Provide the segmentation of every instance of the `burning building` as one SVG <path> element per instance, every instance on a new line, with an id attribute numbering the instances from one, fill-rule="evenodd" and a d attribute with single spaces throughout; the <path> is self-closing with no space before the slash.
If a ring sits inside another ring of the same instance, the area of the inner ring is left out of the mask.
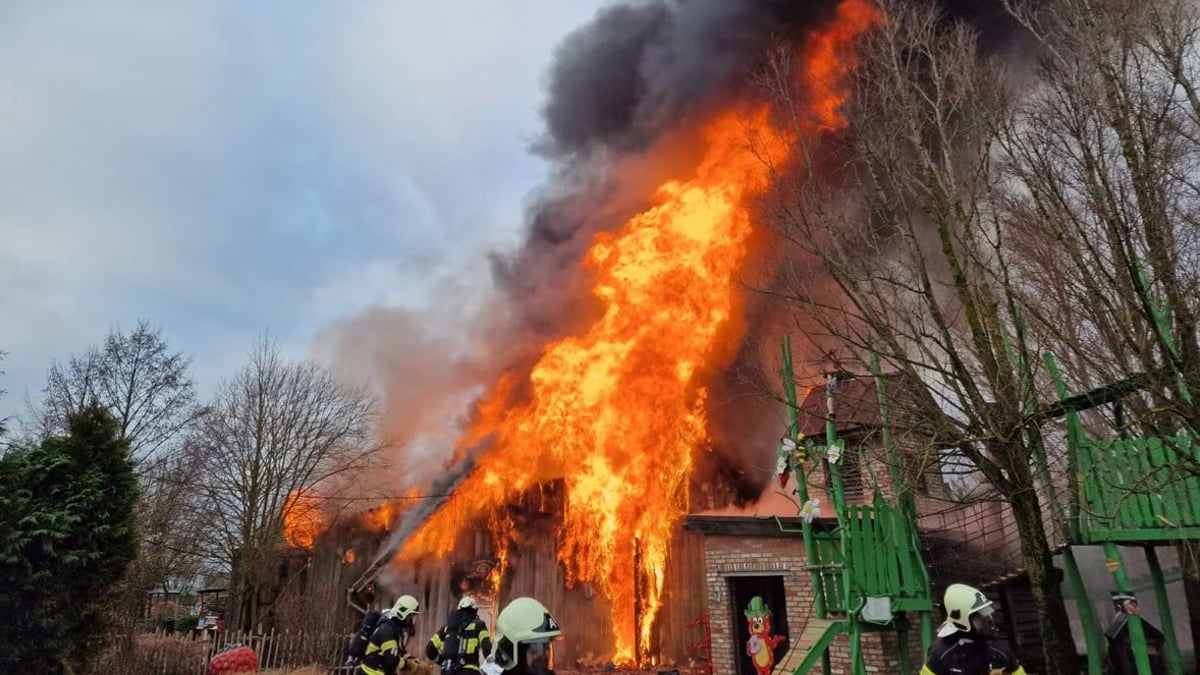
<path id="1" fill-rule="evenodd" d="M 458 440 L 445 474 L 419 490 L 423 497 L 383 526 L 377 555 L 346 563 L 389 594 L 412 593 L 423 603 L 420 632 L 430 634 L 463 593 L 475 594 L 485 608 L 520 595 L 534 595 L 552 610 L 569 635 L 558 655 L 567 663 L 686 663 L 704 633 L 697 623 L 708 607 L 703 535 L 683 529 L 688 513 L 754 500 L 772 479 L 782 411 L 770 399 L 774 347 L 786 324 L 762 297 L 745 291 L 746 286 L 770 287 L 775 256 L 767 229 L 756 225 L 756 208 L 803 140 L 841 131 L 842 77 L 854 67 L 854 40 L 880 20 L 870 0 L 806 2 L 733 0 L 661 0 L 608 7 L 563 43 L 549 81 L 550 99 L 544 110 L 548 131 L 536 149 L 557 163 L 556 180 L 533 206 L 526 245 L 514 255 L 496 259 L 495 275 L 504 297 L 486 321 L 475 372 L 493 374 Z M 798 96 L 785 119 L 750 76 L 765 67 L 787 62 Z M 430 464 L 428 457 L 408 457 L 408 464 Z"/>
<path id="2" fill-rule="evenodd" d="M 577 105 L 573 97 L 615 96 L 615 92 L 574 92 L 554 97 L 545 111 L 553 138 L 545 152 L 567 155 L 572 168 L 597 161 L 592 142 L 625 152 L 612 165 L 666 178 L 634 191 L 650 204 L 615 224 L 584 222 L 568 233 L 544 219 L 598 198 L 594 190 L 558 201 L 535 216 L 529 246 L 507 267 L 513 292 L 541 292 L 543 265 L 566 249 L 582 247 L 577 269 L 560 279 L 559 295 L 535 307 L 537 312 L 559 311 L 557 337 L 541 342 L 530 358 L 504 372 L 486 393 L 458 444 L 458 476 L 441 487 L 445 498 L 408 512 L 392 540 L 396 554 L 386 579 L 421 598 L 438 620 L 461 592 L 535 595 L 555 611 L 562 625 L 589 627 L 574 634 L 562 657 L 624 663 L 687 659 L 688 625 L 704 612 L 701 541 L 681 529 L 692 505 L 717 506 L 760 490 L 771 474 L 752 465 L 770 466 L 771 443 L 740 437 L 743 412 L 764 402 L 732 403 L 731 368 L 758 357 L 747 338 L 754 306 L 738 282 L 770 261 L 766 234 L 754 224 L 755 201 L 767 190 L 801 134 L 819 135 L 840 129 L 841 76 L 853 65 L 853 39 L 878 19 L 867 0 L 825 3 L 657 3 L 609 8 L 565 44 L 551 89 L 579 87 L 577 68 L 618 49 L 636 50 L 620 85 L 635 99 L 623 127 L 601 125 L 585 140 L 580 120 L 558 106 Z M 781 47 L 792 51 L 809 112 L 798 124 L 780 124 L 767 101 L 746 80 L 767 53 L 768 37 L 777 32 Z M 670 71 L 693 80 L 695 91 L 680 91 L 679 82 L 659 81 Z M 615 178 L 603 190 L 630 191 Z M 547 254 L 557 233 L 560 250 Z"/>

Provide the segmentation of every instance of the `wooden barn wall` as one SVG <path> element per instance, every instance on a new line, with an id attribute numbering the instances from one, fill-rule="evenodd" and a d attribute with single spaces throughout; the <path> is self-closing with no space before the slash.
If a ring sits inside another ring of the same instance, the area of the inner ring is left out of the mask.
<path id="1" fill-rule="evenodd" d="M 501 607 L 514 597 L 532 596 L 547 606 L 563 628 L 565 637 L 556 646 L 556 660 L 563 665 L 604 665 L 615 642 L 610 615 L 610 601 L 597 594 L 588 584 L 567 589 L 564 566 L 557 560 L 557 519 L 554 515 L 524 516 L 518 526 L 521 538 L 509 548 L 508 567 L 494 605 Z M 478 565 L 480 561 L 494 560 L 489 533 L 481 529 L 464 529 L 456 537 L 455 553 L 449 560 L 423 560 L 418 563 L 395 567 L 382 580 L 380 597 L 386 600 L 406 591 L 421 600 L 422 613 L 417 622 L 418 648 L 442 625 L 464 592 L 455 581 L 461 571 Z M 688 648 L 703 636 L 703 627 L 687 627 L 705 610 L 703 536 L 680 530 L 667 563 L 666 580 L 653 648 L 660 664 L 683 663 L 688 659 Z M 481 613 L 492 627 L 496 610 L 488 600 L 487 589 L 471 588 L 486 591 L 481 601 Z M 620 598 L 619 602 L 633 602 L 633 598 Z"/>
<path id="2" fill-rule="evenodd" d="M 661 664 L 685 664 L 689 656 L 689 648 L 704 637 L 703 625 L 689 626 L 707 610 L 704 546 L 704 538 L 701 534 L 683 531 L 682 524 L 675 538 L 667 564 L 662 605 L 657 621 L 658 652 L 663 660 Z"/>
<path id="3" fill-rule="evenodd" d="M 518 537 L 509 550 L 507 572 L 501 582 L 498 599 L 487 583 L 480 583 L 496 560 L 489 531 L 480 523 L 461 522 L 454 532 L 445 533 L 454 539 L 453 553 L 445 560 L 428 559 L 392 566 L 378 577 L 374 606 L 388 606 L 399 594 L 413 594 L 422 604 L 412 651 L 421 652 L 427 639 L 441 626 L 467 589 L 481 599 L 481 615 L 494 627 L 495 603 L 499 608 L 514 597 L 531 596 L 546 604 L 564 629 L 564 638 L 556 647 L 556 658 L 562 666 L 606 664 L 615 643 L 610 616 L 610 602 L 587 585 L 567 589 L 564 569 L 557 559 L 556 533 L 561 522 L 561 486 L 551 485 L 536 489 L 509 510 Z M 657 665 L 686 664 L 690 647 L 703 637 L 703 626 L 690 626 L 707 608 L 703 535 L 684 531 L 681 523 L 666 565 L 662 603 L 650 649 L 658 657 Z M 293 589 L 309 593 L 321 589 L 322 599 L 344 608 L 344 631 L 353 631 L 362 617 L 347 605 L 345 591 L 364 573 L 386 535 L 346 529 L 322 538 L 313 553 L 310 569 Z M 715 483 L 701 483 L 691 499 L 698 508 L 718 508 L 730 502 L 730 497 Z M 344 556 L 347 549 L 355 550 L 354 561 L 346 562 Z M 619 602 L 633 603 L 633 598 L 618 598 Z"/>
<path id="4" fill-rule="evenodd" d="M 521 538 L 512 547 L 509 554 L 509 568 L 501 587 L 501 606 L 512 598 L 526 596 L 536 598 L 547 606 L 564 631 L 564 637 L 556 646 L 556 659 L 560 664 L 595 663 L 607 658 L 614 643 L 607 602 L 586 587 L 566 588 L 565 568 L 558 562 L 556 537 L 557 518 L 551 515 L 540 518 L 525 518 L 525 523 L 519 523 Z"/>

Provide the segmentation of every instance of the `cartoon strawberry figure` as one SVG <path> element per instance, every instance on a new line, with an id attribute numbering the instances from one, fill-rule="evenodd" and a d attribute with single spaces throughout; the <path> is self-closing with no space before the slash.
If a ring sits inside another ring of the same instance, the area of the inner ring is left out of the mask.
<path id="1" fill-rule="evenodd" d="M 758 675 L 770 675 L 775 665 L 775 649 L 787 636 L 772 636 L 771 616 L 772 612 L 759 596 L 754 596 L 744 613 L 747 619 L 750 636 L 746 644 L 746 653 L 751 659 Z"/>

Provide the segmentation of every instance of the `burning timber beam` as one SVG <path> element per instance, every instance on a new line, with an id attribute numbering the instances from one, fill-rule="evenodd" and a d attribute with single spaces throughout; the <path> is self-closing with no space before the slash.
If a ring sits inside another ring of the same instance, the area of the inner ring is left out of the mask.
<path id="1" fill-rule="evenodd" d="M 347 602 L 360 612 L 365 613 L 366 609 L 357 605 L 354 601 L 354 595 L 362 591 L 378 577 L 407 541 L 425 521 L 447 502 L 462 483 L 474 470 L 477 456 L 489 446 L 492 440 L 490 436 L 468 451 L 463 461 L 440 480 L 431 483 L 429 497 L 402 515 L 399 523 L 383 543 L 369 566 L 363 573 L 347 590 Z"/>

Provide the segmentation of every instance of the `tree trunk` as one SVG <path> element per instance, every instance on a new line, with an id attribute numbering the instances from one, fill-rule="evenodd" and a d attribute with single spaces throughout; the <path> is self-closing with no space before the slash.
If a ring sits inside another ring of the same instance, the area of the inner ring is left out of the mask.
<path id="1" fill-rule="evenodd" d="M 234 627 L 243 631 L 250 631 L 256 618 L 255 611 L 258 589 L 253 562 L 240 553 L 239 558 L 232 570 L 230 588 L 231 593 L 230 604 L 232 616 L 228 617 L 227 626 Z"/>
<path id="2" fill-rule="evenodd" d="M 1194 650 L 1193 659 L 1195 672 L 1200 672 L 1200 542 L 1194 542 L 1184 541 L 1179 544 L 1178 549 L 1181 564 L 1182 578 L 1188 610 L 1190 627 Z"/>
<path id="3" fill-rule="evenodd" d="M 247 596 L 244 582 L 239 574 L 235 572 L 232 576 L 230 586 L 230 599 L 228 605 L 230 616 L 226 617 L 227 626 L 232 630 L 245 630 L 245 624 L 247 617 Z"/>
<path id="4" fill-rule="evenodd" d="M 1046 661 L 1044 672 L 1065 675 L 1079 674 L 1079 662 L 1071 633 L 1069 620 L 1061 589 L 1060 573 L 1054 566 L 1044 525 L 1039 500 L 1031 485 L 1010 496 L 1010 505 L 1020 535 L 1021 549 L 1035 600 L 1039 623 L 1039 632 Z"/>

